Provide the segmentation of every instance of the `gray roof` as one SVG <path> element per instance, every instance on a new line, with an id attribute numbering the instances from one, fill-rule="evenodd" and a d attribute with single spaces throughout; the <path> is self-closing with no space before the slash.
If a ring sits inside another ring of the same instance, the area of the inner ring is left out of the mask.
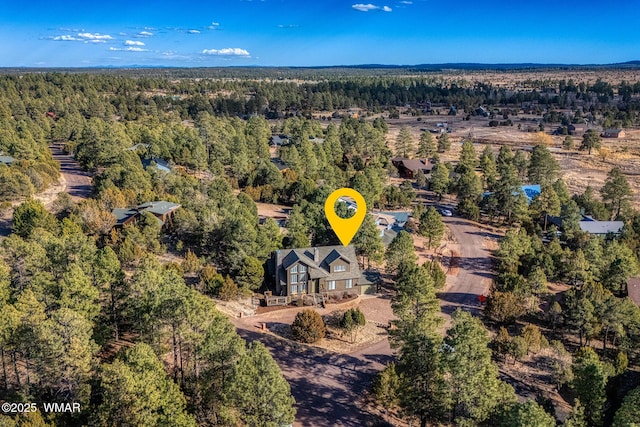
<path id="1" fill-rule="evenodd" d="M 2 155 L 0 157 L 0 163 L 5 163 L 3 164 L 9 165 L 16 161 L 16 159 L 10 156 Z"/>
<path id="2" fill-rule="evenodd" d="M 286 145 L 290 143 L 290 137 L 287 135 L 277 134 L 271 136 L 271 144 L 274 145 L 279 146 Z"/>
<path id="3" fill-rule="evenodd" d="M 289 168 L 284 161 L 280 158 L 271 158 L 270 161 L 273 164 L 281 171 L 285 170 Z"/>
<path id="4" fill-rule="evenodd" d="M 588 232 L 589 234 L 604 235 L 611 233 L 615 234 L 619 234 L 624 226 L 624 221 L 588 221 L 580 221 L 579 225 L 582 231 Z"/>
<path id="5" fill-rule="evenodd" d="M 144 159 L 141 161 L 144 169 L 154 166 L 159 170 L 166 171 L 164 172 L 169 172 L 171 171 L 171 167 L 168 161 L 158 158 L 153 157 L 155 158 L 148 159 Z"/>
<path id="6" fill-rule="evenodd" d="M 121 225 L 125 223 L 128 219 L 134 216 L 138 215 L 139 212 L 137 210 L 128 208 L 114 208 L 111 213 L 115 216 L 117 225 Z"/>
<path id="7" fill-rule="evenodd" d="M 181 205 L 174 203 L 166 201 L 155 201 L 151 202 L 148 202 L 136 207 L 140 211 L 147 211 L 157 215 L 165 215 L 181 207 Z"/>
<path id="8" fill-rule="evenodd" d="M 151 202 L 148 202 L 133 208 L 114 208 L 111 213 L 116 217 L 116 225 L 123 225 L 132 217 L 138 216 L 144 212 L 149 212 L 153 214 L 157 217 L 158 215 L 163 216 L 172 212 L 181 207 L 181 205 L 166 201 L 155 201 Z M 159 222 L 163 224 L 162 220 L 158 218 Z"/>
<path id="9" fill-rule="evenodd" d="M 305 264 L 308 268 L 309 278 L 314 279 L 323 277 L 332 280 L 340 280 L 352 278 L 362 280 L 362 276 L 357 259 L 354 245 L 347 246 L 320 246 L 313 248 L 282 249 L 276 252 L 276 265 L 282 286 L 286 286 L 286 274 L 285 270 L 298 262 Z M 331 272 L 328 265 L 340 257 L 350 264 L 350 271 L 344 272 Z M 317 250 L 318 257 L 318 261 L 314 261 L 314 254 Z"/>

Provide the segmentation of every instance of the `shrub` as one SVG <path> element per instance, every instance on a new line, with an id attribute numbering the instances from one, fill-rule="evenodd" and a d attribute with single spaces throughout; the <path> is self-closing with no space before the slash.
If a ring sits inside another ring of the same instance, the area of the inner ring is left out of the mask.
<path id="1" fill-rule="evenodd" d="M 217 295 L 224 281 L 224 277 L 216 271 L 215 267 L 210 265 L 206 265 L 201 270 L 199 275 L 200 277 L 200 287 L 205 293 L 213 295 Z"/>
<path id="2" fill-rule="evenodd" d="M 226 276 L 218 292 L 218 296 L 221 300 L 228 301 L 232 300 L 238 297 L 239 292 L 238 287 L 234 281 L 228 276 Z"/>
<path id="3" fill-rule="evenodd" d="M 487 304 L 485 310 L 485 315 L 489 318 L 501 324 L 507 323 L 511 323 L 520 316 L 524 315 L 526 310 L 522 307 L 520 298 L 511 292 L 493 292 L 487 300 Z"/>
<path id="4" fill-rule="evenodd" d="M 364 326 L 366 322 L 364 314 L 357 308 L 353 308 L 346 311 L 340 321 L 339 326 L 345 333 L 349 333 L 351 337 L 351 343 L 355 342 L 357 335 L 359 329 Z"/>
<path id="5" fill-rule="evenodd" d="M 311 309 L 305 309 L 297 314 L 291 326 L 291 332 L 293 339 L 305 343 L 314 343 L 325 337 L 326 330 L 324 322 L 319 313 Z"/>

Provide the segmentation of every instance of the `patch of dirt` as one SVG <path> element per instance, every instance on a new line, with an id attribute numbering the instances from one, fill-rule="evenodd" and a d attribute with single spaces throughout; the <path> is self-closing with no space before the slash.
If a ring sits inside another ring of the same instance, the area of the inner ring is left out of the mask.
<path id="1" fill-rule="evenodd" d="M 354 352 L 360 348 L 368 346 L 383 340 L 388 336 L 386 327 L 381 327 L 377 322 L 367 321 L 363 327 L 358 328 L 358 331 L 352 335 L 344 333 L 339 326 L 339 322 L 343 314 L 347 310 L 336 310 L 322 316 L 326 326 L 326 334 L 325 338 L 317 342 L 309 345 L 331 351 L 337 353 L 348 354 Z M 269 332 L 273 333 L 283 338 L 292 340 L 290 325 L 283 323 L 276 323 L 269 326 Z"/>
<path id="2" fill-rule="evenodd" d="M 514 362 L 510 357 L 507 361 L 499 361 L 500 378 L 514 387 L 518 396 L 522 398 L 530 399 L 534 399 L 539 395 L 552 401 L 556 411 L 556 417 L 563 422 L 571 411 L 571 406 L 559 392 L 559 391 L 553 383 L 553 379 L 551 374 L 555 360 L 553 350 L 549 348 L 544 348 L 536 353 L 532 353 L 527 356 L 521 361 Z"/>
<path id="3" fill-rule="evenodd" d="M 48 188 L 44 191 L 40 193 L 34 195 L 33 198 L 42 202 L 47 209 L 50 209 L 53 203 L 57 197 L 59 193 L 65 191 L 67 187 L 66 180 L 63 174 L 60 174 L 59 181 L 54 185 Z"/>
<path id="4" fill-rule="evenodd" d="M 255 315 L 256 311 L 251 305 L 251 298 L 245 298 L 235 301 L 223 301 L 218 299 L 214 299 L 216 303 L 216 307 L 223 313 L 228 316 L 235 318 L 251 317 Z"/>

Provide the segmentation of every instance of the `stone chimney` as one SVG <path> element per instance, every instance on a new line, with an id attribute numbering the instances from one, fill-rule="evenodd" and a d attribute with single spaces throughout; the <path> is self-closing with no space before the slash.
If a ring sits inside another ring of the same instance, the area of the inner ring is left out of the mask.
<path id="1" fill-rule="evenodd" d="M 315 247 L 313 248 L 314 252 L 314 261 L 316 264 L 319 263 L 320 259 L 319 258 L 319 251 L 317 247 Z"/>

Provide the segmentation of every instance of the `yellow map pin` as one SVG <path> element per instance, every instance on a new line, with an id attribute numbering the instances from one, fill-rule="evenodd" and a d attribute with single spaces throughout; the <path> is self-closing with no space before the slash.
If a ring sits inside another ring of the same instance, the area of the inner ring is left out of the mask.
<path id="1" fill-rule="evenodd" d="M 331 193 L 326 200 L 324 208 L 326 217 L 335 233 L 343 245 L 346 246 L 350 243 L 360 227 L 367 213 L 366 203 L 362 195 L 354 189 L 346 188 L 341 188 Z M 338 216 L 335 212 L 335 202 L 342 197 L 348 197 L 354 200 L 357 206 L 356 212 L 352 217 L 345 219 Z"/>

